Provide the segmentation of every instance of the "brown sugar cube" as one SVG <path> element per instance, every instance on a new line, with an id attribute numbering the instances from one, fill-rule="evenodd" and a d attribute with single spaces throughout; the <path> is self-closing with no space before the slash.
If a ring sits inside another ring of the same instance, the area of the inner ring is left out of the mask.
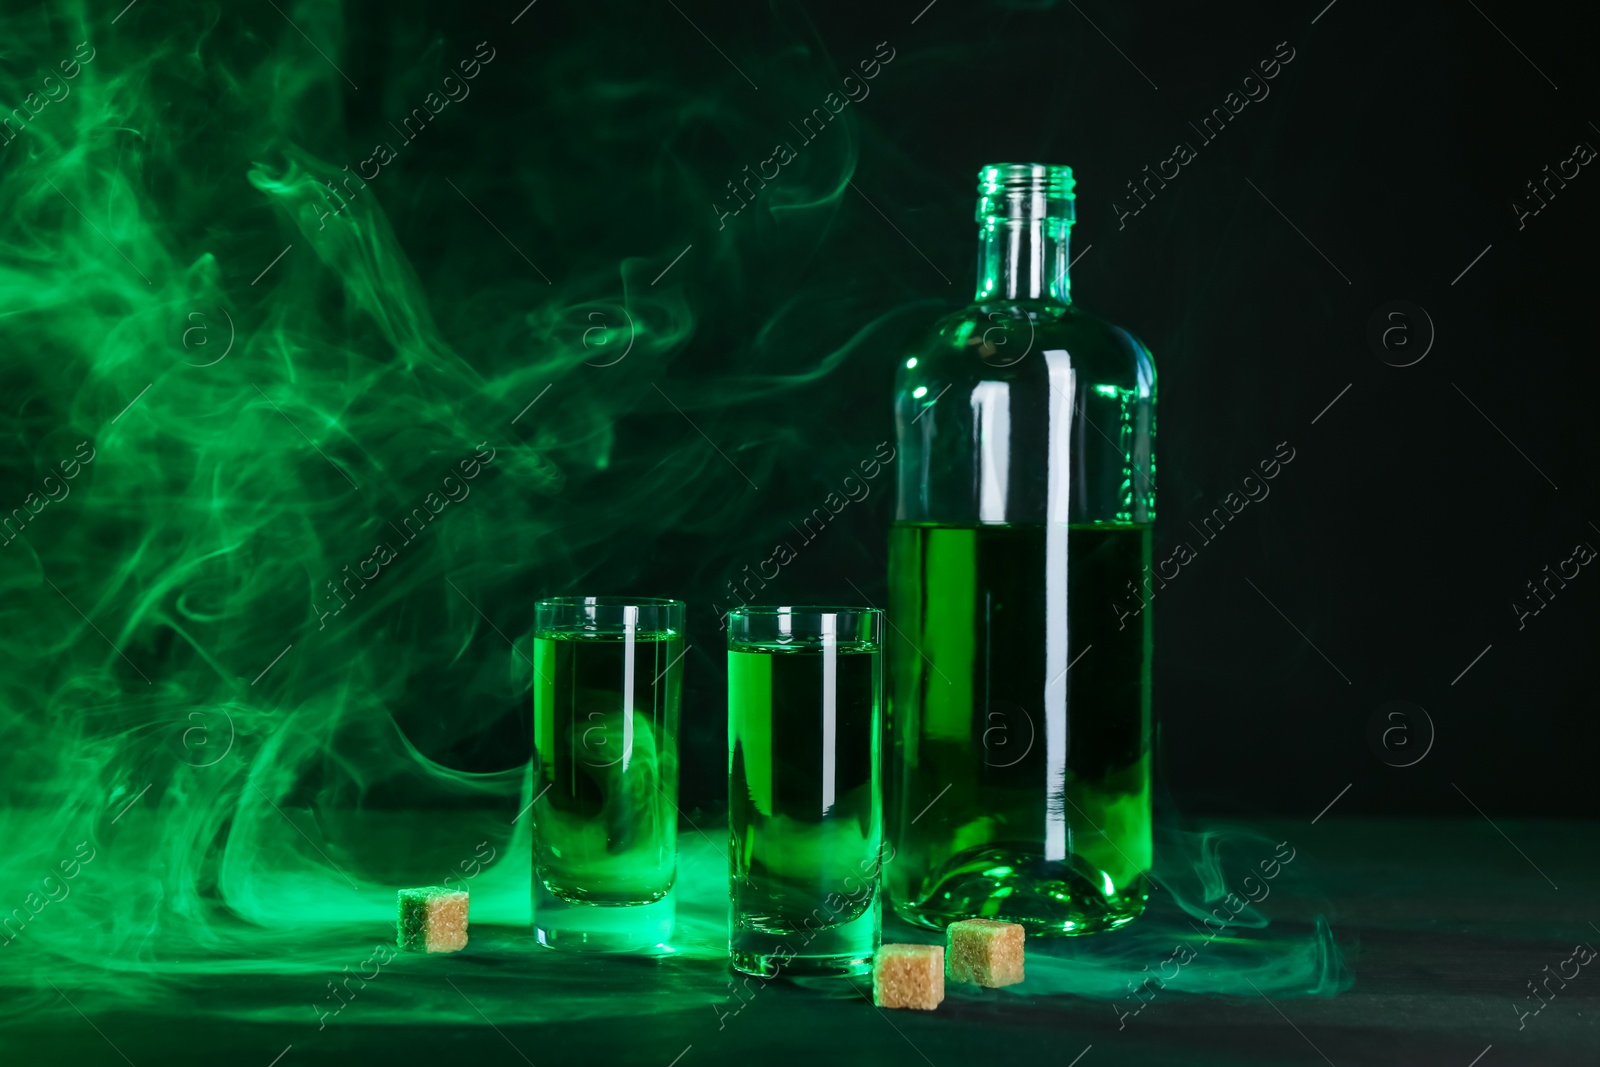
<path id="1" fill-rule="evenodd" d="M 436 886 L 401 890 L 398 894 L 398 946 L 404 950 L 434 953 L 459 951 L 467 945 L 469 893 Z"/>
<path id="2" fill-rule="evenodd" d="M 874 958 L 873 975 L 874 1002 L 878 1007 L 935 1010 L 944 998 L 944 948 L 936 945 L 904 944 L 883 944 Z"/>
<path id="3" fill-rule="evenodd" d="M 986 987 L 1004 987 L 1024 981 L 1024 928 L 1018 924 L 981 919 L 953 922 L 948 928 L 948 975 L 954 981 L 972 983 Z"/>

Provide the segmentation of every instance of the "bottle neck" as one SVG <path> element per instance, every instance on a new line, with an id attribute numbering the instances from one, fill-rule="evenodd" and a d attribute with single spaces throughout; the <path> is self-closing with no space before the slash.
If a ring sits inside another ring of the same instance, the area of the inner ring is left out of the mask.
<path id="1" fill-rule="evenodd" d="M 1070 283 L 1068 274 L 1071 219 L 1055 217 L 1008 218 L 997 216 L 980 217 L 976 302 L 1036 300 L 1065 304 L 1070 303 Z"/>

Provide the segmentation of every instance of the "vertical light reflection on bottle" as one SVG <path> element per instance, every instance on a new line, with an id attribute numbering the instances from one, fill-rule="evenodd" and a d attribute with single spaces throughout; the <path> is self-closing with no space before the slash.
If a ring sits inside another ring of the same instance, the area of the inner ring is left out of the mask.
<path id="1" fill-rule="evenodd" d="M 1027 242 L 1030 253 L 1030 258 L 1027 264 L 1028 276 L 1028 290 L 1025 298 L 1038 299 L 1045 291 L 1045 273 L 1047 268 L 1044 255 L 1045 245 L 1043 238 L 1043 218 L 1034 217 L 1027 225 L 1028 237 Z"/>
<path id="2" fill-rule="evenodd" d="M 1046 776 L 1044 860 L 1064 862 L 1068 853 L 1068 830 L 1065 791 L 1065 779 L 1070 727 L 1066 675 L 1069 647 L 1068 618 L 1068 522 L 1070 517 L 1071 445 L 1075 407 L 1076 376 L 1069 353 L 1061 349 L 1042 352 L 1050 384 L 1049 410 L 1045 561 L 1045 675 L 1047 682 L 1043 696 Z"/>
<path id="3" fill-rule="evenodd" d="M 1006 228 L 1003 252 L 1006 263 L 1006 268 L 1003 273 L 1003 294 L 1006 299 L 1013 300 L 1018 299 L 1025 295 L 1019 291 L 1018 281 L 1023 277 L 1022 260 L 1025 242 L 1020 239 L 1022 224 L 1016 220 L 1009 220 L 1004 223 Z"/>
<path id="4" fill-rule="evenodd" d="M 976 446 L 978 484 L 977 488 L 979 521 L 1001 523 L 1006 521 L 1007 488 L 1010 463 L 1010 405 L 1009 382 L 983 381 L 973 387 L 971 398 L 974 415 L 974 433 L 978 435 Z"/>

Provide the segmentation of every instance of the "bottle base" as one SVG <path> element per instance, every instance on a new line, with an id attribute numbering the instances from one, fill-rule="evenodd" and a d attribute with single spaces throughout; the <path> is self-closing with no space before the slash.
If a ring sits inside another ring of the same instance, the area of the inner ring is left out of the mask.
<path id="1" fill-rule="evenodd" d="M 1115 884 L 1103 871 L 1089 871 L 1087 861 L 1075 855 L 1066 863 L 1044 861 L 1018 852 L 990 848 L 977 851 L 946 867 L 941 877 L 923 879 L 920 883 L 933 889 L 906 899 L 892 898 L 893 910 L 906 922 L 938 930 L 962 919 L 980 918 L 1021 924 L 1030 936 L 1045 937 L 1081 936 L 1106 932 L 1128 925 L 1143 913 L 1149 896 L 1148 876 L 1138 873 L 1122 890 L 1105 891 Z"/>
<path id="2" fill-rule="evenodd" d="M 1015 923 L 1023 926 L 1029 937 L 1061 937 L 1084 936 L 1111 931 L 1129 925 L 1143 914 L 1145 898 L 1136 897 L 1096 913 L 1046 919 L 1034 914 L 1010 914 L 1000 900 L 982 903 L 971 910 L 951 911 L 932 904 L 896 904 L 893 910 L 900 918 L 910 924 L 931 929 L 942 930 L 954 922 L 976 918 Z"/>

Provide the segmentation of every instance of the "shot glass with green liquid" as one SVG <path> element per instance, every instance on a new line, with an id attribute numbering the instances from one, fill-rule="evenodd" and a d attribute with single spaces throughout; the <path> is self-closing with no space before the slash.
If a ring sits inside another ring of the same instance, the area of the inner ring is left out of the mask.
<path id="1" fill-rule="evenodd" d="M 876 609 L 837 607 L 744 607 L 728 613 L 729 712 L 730 958 L 736 971 L 766 977 L 866 974 L 880 940 L 881 906 L 878 871 L 881 839 L 879 740 L 883 615 Z"/>
<path id="2" fill-rule="evenodd" d="M 678 773 L 677 734 L 681 700 L 685 605 L 678 600 L 610 597 L 561 598 L 537 600 L 533 646 L 533 908 L 536 939 L 547 947 L 585 951 L 640 952 L 665 951 L 674 925 Z"/>

